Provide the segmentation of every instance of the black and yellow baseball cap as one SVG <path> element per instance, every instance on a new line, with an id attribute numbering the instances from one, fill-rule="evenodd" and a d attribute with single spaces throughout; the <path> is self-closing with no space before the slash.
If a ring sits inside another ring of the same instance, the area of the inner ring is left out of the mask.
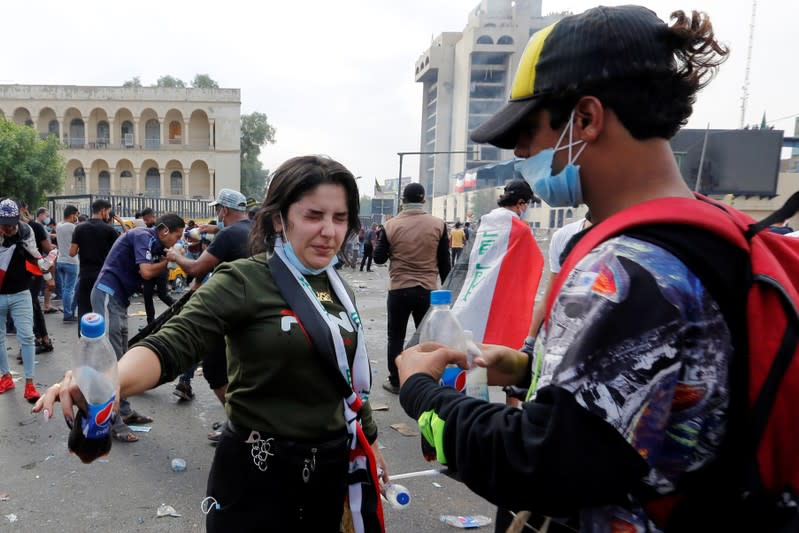
<path id="1" fill-rule="evenodd" d="M 517 140 L 518 129 L 523 119 L 540 105 L 541 97 L 569 90 L 577 90 L 590 83 L 672 72 L 675 68 L 675 60 L 667 26 L 653 11 L 641 6 L 628 5 L 616 7 L 597 7 L 576 15 L 568 16 L 533 34 L 521 57 L 511 89 L 508 103 L 484 123 L 470 133 L 470 138 L 476 143 L 488 143 L 504 149 L 514 148 Z"/>

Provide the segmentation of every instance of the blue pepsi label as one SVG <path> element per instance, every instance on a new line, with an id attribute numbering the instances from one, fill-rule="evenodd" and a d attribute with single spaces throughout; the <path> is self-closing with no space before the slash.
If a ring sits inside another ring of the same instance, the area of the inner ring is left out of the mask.
<path id="1" fill-rule="evenodd" d="M 85 437 L 89 439 L 100 439 L 107 438 L 110 432 L 115 396 L 113 395 L 108 401 L 102 404 L 88 404 L 88 415 L 82 420 L 82 431 Z"/>
<path id="2" fill-rule="evenodd" d="M 452 365 L 446 367 L 442 376 L 439 382 L 441 385 L 453 388 L 460 392 L 465 392 L 466 384 L 466 371 L 456 366 Z"/>

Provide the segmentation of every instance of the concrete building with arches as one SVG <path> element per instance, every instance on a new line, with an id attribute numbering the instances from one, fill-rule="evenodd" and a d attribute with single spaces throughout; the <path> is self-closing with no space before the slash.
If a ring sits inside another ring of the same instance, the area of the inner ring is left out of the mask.
<path id="1" fill-rule="evenodd" d="M 50 192 L 63 195 L 95 194 L 184 199 L 211 199 L 222 188 L 240 189 L 240 89 L 201 89 L 189 88 L 70 86 L 58 85 L 0 85 L 0 117 L 35 128 L 41 136 L 55 135 L 62 141 L 66 172 L 63 190 Z"/>

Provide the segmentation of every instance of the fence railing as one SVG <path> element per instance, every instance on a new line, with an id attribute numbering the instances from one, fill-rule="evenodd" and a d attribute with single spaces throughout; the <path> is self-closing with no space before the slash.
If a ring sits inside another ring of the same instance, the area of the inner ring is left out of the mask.
<path id="1" fill-rule="evenodd" d="M 133 217 L 135 213 L 147 207 L 151 208 L 159 215 L 166 213 L 175 213 L 187 220 L 192 219 L 200 220 L 213 218 L 214 214 L 214 208 L 208 206 L 209 199 L 201 199 L 171 198 L 115 194 L 75 194 L 75 195 L 48 196 L 48 208 L 55 219 L 60 221 L 65 205 L 75 205 L 81 213 L 91 215 L 91 204 L 96 200 L 101 198 L 109 201 L 116 215 L 123 217 Z"/>

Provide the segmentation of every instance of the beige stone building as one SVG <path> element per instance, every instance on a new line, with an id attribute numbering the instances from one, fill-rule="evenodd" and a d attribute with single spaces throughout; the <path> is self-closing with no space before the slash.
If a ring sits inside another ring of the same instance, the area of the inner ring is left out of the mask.
<path id="1" fill-rule="evenodd" d="M 157 198 L 210 199 L 222 188 L 238 189 L 240 185 L 240 89 L 157 88 L 153 87 L 130 88 L 116 87 L 46 85 L 0 85 L 0 116 L 33 127 L 43 136 L 55 135 L 64 143 L 63 156 L 67 166 L 63 190 L 51 193 L 65 195 L 92 194 L 140 196 Z"/>

